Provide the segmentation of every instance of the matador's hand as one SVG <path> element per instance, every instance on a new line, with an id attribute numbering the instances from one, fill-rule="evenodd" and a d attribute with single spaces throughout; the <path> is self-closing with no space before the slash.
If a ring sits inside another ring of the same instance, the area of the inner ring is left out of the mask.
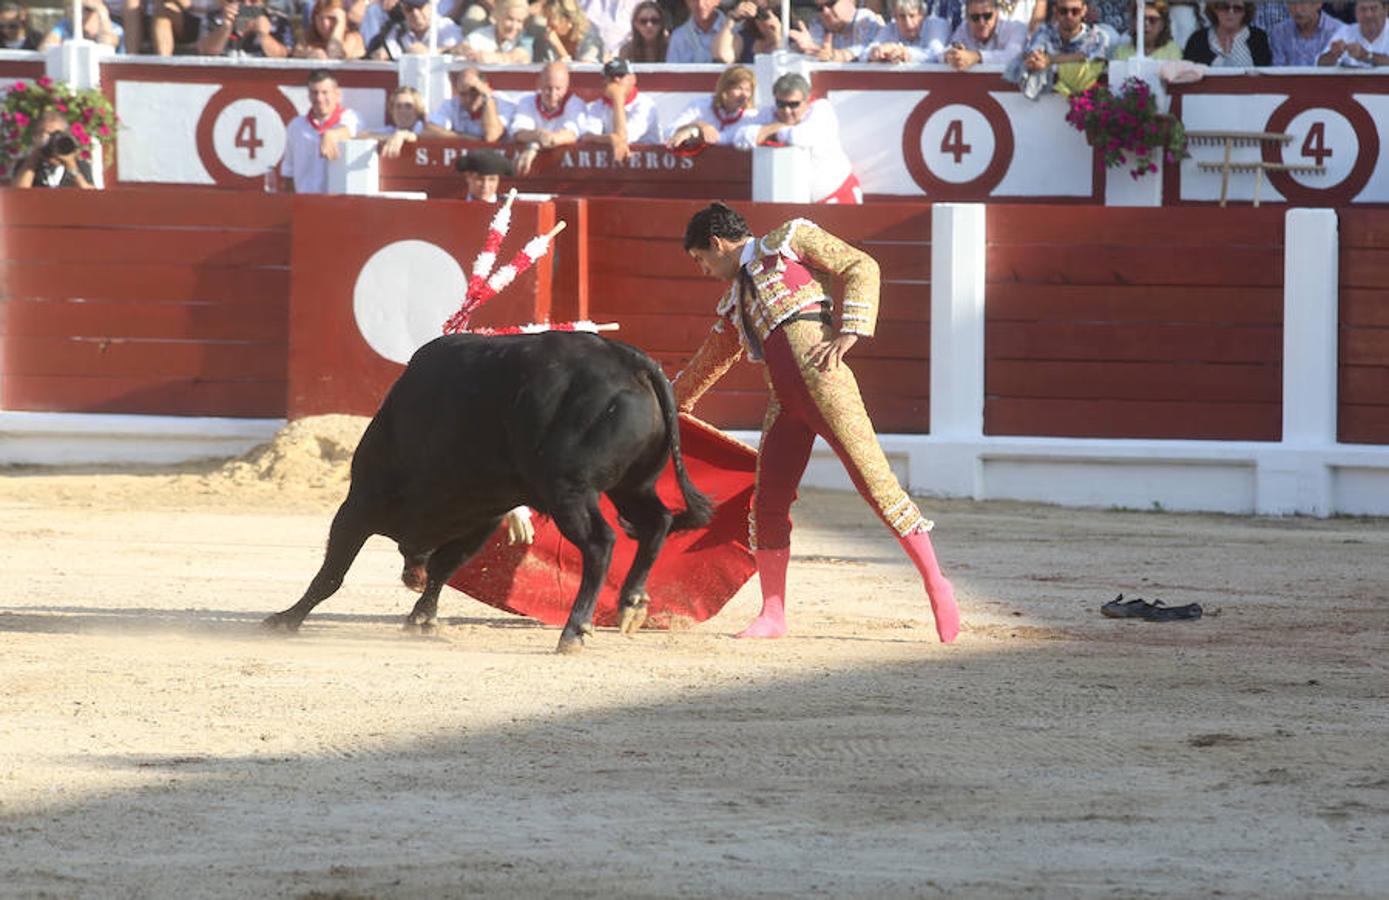
<path id="1" fill-rule="evenodd" d="M 816 344 L 807 351 L 806 357 L 814 366 L 822 371 L 828 371 L 838 366 L 844 356 L 857 341 L 857 335 L 851 334 L 840 334 L 832 339 Z"/>

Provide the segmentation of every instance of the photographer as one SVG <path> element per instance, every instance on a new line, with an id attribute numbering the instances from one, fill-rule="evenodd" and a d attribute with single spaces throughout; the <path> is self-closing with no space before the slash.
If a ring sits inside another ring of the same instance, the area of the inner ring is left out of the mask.
<path id="1" fill-rule="evenodd" d="M 204 19 L 202 32 L 196 44 L 197 54 L 209 56 L 231 55 L 239 51 L 248 56 L 272 58 L 284 58 L 289 56 L 294 43 L 291 21 L 279 11 L 267 8 L 262 0 L 223 0 L 221 10 Z"/>
<path id="2" fill-rule="evenodd" d="M 366 46 L 367 58 L 377 60 L 396 60 L 407 54 L 429 54 L 429 34 L 434 12 L 430 0 L 394 0 L 387 10 L 384 2 L 381 7 L 386 12 L 386 20 Z M 460 44 L 464 38 L 458 24 L 442 16 L 437 24 L 436 49 L 440 52 L 448 51 Z"/>
<path id="3" fill-rule="evenodd" d="M 41 117 L 32 150 L 16 167 L 12 183 L 14 187 L 22 189 L 35 188 L 74 187 L 81 189 L 94 189 L 89 163 L 78 158 L 80 148 L 77 142 L 67 130 L 68 124 L 66 117 L 56 110 L 50 110 Z"/>
<path id="4" fill-rule="evenodd" d="M 727 14 L 711 47 L 712 58 L 718 62 L 751 64 L 757 53 L 774 53 L 780 46 L 781 22 L 766 4 L 766 0 L 737 0 L 726 10 Z"/>

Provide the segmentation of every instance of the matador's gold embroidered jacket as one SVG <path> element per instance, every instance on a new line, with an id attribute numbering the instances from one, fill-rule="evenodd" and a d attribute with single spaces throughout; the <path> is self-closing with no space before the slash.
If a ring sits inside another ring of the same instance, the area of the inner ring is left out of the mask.
<path id="1" fill-rule="evenodd" d="M 716 306 L 717 319 L 708 337 L 673 383 L 679 408 L 686 412 L 737 360 L 745 349 L 752 360 L 759 360 L 761 345 L 774 330 L 809 304 L 822 303 L 833 307 L 830 285 L 835 276 L 844 283 L 844 297 L 837 316 L 838 332 L 872 337 L 876 323 L 880 286 L 879 267 L 874 259 L 806 219 L 800 218 L 787 222 L 760 239 L 754 238 L 745 245 L 741 262 L 754 290 L 745 290 L 745 279 L 735 280 Z M 745 331 L 745 325 L 753 330 L 751 338 Z"/>

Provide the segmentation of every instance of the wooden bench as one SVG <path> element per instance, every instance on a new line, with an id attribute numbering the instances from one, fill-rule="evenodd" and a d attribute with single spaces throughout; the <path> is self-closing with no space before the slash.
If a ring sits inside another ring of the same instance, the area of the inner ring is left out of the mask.
<path id="1" fill-rule="evenodd" d="M 1273 163 L 1262 161 L 1231 161 L 1232 149 L 1237 146 L 1261 146 L 1266 143 L 1288 144 L 1292 139 L 1292 135 L 1283 133 L 1223 131 L 1187 131 L 1186 135 L 1189 143 L 1199 145 L 1223 145 L 1223 158 L 1221 162 L 1197 161 L 1200 171 L 1221 172 L 1221 188 L 1219 206 L 1225 207 L 1227 202 L 1229 178 L 1231 173 L 1254 173 L 1255 179 L 1252 202 L 1254 207 L 1260 206 L 1260 192 L 1264 173 L 1272 171 L 1312 174 L 1325 174 L 1325 167 L 1320 164 L 1299 164 Z"/>

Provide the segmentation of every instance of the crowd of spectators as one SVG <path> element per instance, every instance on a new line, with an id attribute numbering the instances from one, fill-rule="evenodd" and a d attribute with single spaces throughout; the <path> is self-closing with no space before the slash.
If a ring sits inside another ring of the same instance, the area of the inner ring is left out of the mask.
<path id="1" fill-rule="evenodd" d="M 83 0 L 82 34 L 121 52 L 390 60 L 412 53 L 448 53 L 480 65 L 563 62 L 600 64 L 614 58 L 636 63 L 750 63 L 756 55 L 776 49 L 783 42 L 780 0 L 438 0 L 362 0 Z M 981 64 L 1001 66 L 1031 96 L 1056 86 L 1082 83 L 1111 60 L 1135 55 L 1133 0 L 794 0 L 785 41 L 796 51 L 818 61 L 902 64 L 943 64 L 962 71 Z M 1336 0 L 1326 3 L 1261 0 L 1145 0 L 1142 23 L 1145 55 L 1164 60 L 1185 60 L 1216 67 L 1321 66 L 1370 67 L 1389 54 L 1389 34 L 1384 27 L 1388 0 Z M 27 8 L 16 0 L 0 0 L 0 46 L 38 50 L 74 35 L 74 25 L 65 17 L 44 35 L 30 31 Z"/>

